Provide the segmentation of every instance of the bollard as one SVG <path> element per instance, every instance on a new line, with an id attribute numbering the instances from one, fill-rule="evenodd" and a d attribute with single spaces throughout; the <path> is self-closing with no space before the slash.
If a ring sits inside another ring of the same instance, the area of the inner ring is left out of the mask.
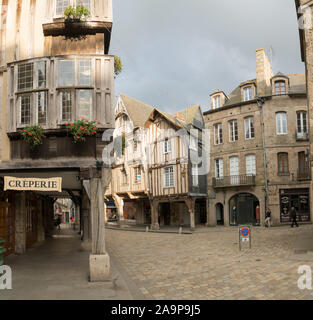
<path id="1" fill-rule="evenodd" d="M 149 232 L 149 228 L 150 227 L 146 226 L 146 232 Z"/>
<path id="2" fill-rule="evenodd" d="M 179 231 L 179 232 L 177 233 L 182 234 L 182 226 L 181 228 L 180 226 Z"/>

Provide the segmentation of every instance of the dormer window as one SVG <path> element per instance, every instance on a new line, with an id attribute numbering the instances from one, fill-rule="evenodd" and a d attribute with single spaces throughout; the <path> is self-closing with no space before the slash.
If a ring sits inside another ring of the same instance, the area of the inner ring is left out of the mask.
<path id="1" fill-rule="evenodd" d="M 221 99 L 220 95 L 213 97 L 213 108 L 216 109 L 221 107 Z"/>
<path id="2" fill-rule="evenodd" d="M 253 99 L 253 90 L 251 86 L 247 87 L 246 86 L 243 90 L 244 101 L 249 101 Z"/>
<path id="3" fill-rule="evenodd" d="M 286 93 L 286 82 L 282 80 L 278 81 L 276 81 L 275 84 L 275 94 L 278 95 L 285 95 Z"/>

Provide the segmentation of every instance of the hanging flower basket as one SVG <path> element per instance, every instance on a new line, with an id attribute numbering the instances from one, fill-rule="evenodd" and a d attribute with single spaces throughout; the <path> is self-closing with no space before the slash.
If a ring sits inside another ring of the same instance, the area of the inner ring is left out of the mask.
<path id="1" fill-rule="evenodd" d="M 35 147 L 42 144 L 43 140 L 45 137 L 43 133 L 43 129 L 42 126 L 38 125 L 34 125 L 32 126 L 27 126 L 20 132 L 22 137 L 24 141 L 28 143 L 33 147 Z"/>
<path id="2" fill-rule="evenodd" d="M 95 136 L 97 133 L 96 121 L 99 119 L 95 119 L 95 121 L 89 121 L 85 119 L 82 117 L 81 119 L 70 123 L 66 123 L 66 126 L 68 130 L 73 137 L 74 143 L 78 143 L 83 142 L 85 141 L 87 136 Z"/>

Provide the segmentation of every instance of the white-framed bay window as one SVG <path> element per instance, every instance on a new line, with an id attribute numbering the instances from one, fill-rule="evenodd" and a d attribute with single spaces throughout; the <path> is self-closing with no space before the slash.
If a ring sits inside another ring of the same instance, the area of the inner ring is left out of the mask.
<path id="1" fill-rule="evenodd" d="M 75 7 L 79 5 L 84 5 L 91 13 L 92 11 L 92 1 L 90 0 L 55 0 L 55 17 L 63 17 L 65 9 L 71 6 Z"/>
<path id="2" fill-rule="evenodd" d="M 169 188 L 174 187 L 174 168 L 173 166 L 169 166 L 169 167 L 164 168 L 164 175 L 163 173 L 164 179 L 164 188 Z"/>
<path id="3" fill-rule="evenodd" d="M 58 60 L 58 67 L 57 84 L 59 107 L 59 118 L 61 123 L 81 118 L 89 120 L 93 120 L 93 110 L 92 112 L 94 86 L 93 73 L 93 63 L 92 59 L 85 58 L 83 59 L 62 59 Z"/>

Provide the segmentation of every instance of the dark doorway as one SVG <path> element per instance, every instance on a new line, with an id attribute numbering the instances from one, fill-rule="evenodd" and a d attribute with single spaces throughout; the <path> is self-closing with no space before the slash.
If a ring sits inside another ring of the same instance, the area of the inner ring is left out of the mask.
<path id="1" fill-rule="evenodd" d="M 219 202 L 216 206 L 216 213 L 217 225 L 224 225 L 224 206 L 220 203 Z"/>
<path id="2" fill-rule="evenodd" d="M 259 204 L 259 200 L 255 196 L 251 194 L 244 193 L 242 194 L 238 194 L 231 198 L 229 202 L 230 208 L 230 225 L 239 225 L 250 224 L 252 225 L 256 224 L 256 209 Z"/>
<path id="3" fill-rule="evenodd" d="M 159 224 L 162 225 L 170 225 L 170 203 L 161 203 L 160 206 L 160 219 Z"/>

